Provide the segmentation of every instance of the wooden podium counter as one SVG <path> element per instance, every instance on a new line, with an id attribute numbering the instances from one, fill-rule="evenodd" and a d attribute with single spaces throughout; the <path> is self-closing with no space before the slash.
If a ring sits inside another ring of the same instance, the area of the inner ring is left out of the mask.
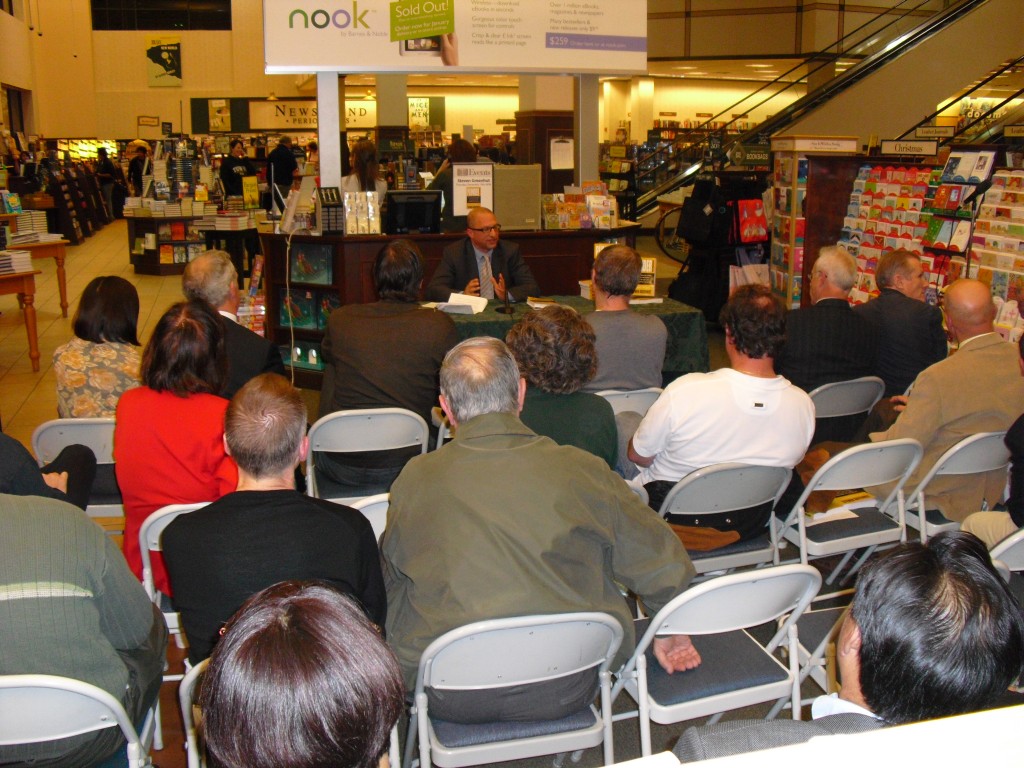
<path id="1" fill-rule="evenodd" d="M 288 239 L 285 235 L 261 234 L 261 250 L 265 257 L 264 280 L 266 299 L 266 336 L 279 345 L 290 346 L 290 331 L 280 315 L 288 277 L 293 301 L 293 315 L 302 318 L 295 326 L 296 344 L 319 342 L 323 335 L 326 315 L 337 305 L 377 301 L 371 272 L 374 260 L 384 243 L 399 237 L 384 235 L 358 236 L 324 236 L 294 235 L 291 240 L 291 264 L 286 259 Z M 631 225 L 612 230 L 502 231 L 501 240 L 516 243 L 545 295 L 579 295 L 579 279 L 589 279 L 593 260 L 594 243 L 626 236 L 631 242 L 638 227 Z M 447 246 L 464 238 L 464 234 L 404 235 L 416 243 L 424 256 L 424 285 L 428 284 Z M 319 388 L 320 372 L 296 370 L 296 382 L 305 387 Z"/>

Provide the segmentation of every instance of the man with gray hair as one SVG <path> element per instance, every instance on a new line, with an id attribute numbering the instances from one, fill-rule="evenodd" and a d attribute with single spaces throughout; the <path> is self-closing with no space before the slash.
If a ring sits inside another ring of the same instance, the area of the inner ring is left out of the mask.
<path id="1" fill-rule="evenodd" d="M 852 256 L 841 246 L 826 246 L 820 250 L 809 277 L 808 289 L 812 305 L 790 312 L 786 322 L 786 340 L 780 358 L 776 360 L 776 370 L 797 386 L 808 392 L 824 384 L 852 379 L 873 374 L 876 348 L 869 323 L 861 316 L 853 312 L 847 298 L 856 278 L 856 263 Z"/>
<path id="2" fill-rule="evenodd" d="M 237 273 L 228 253 L 220 250 L 208 250 L 186 265 L 182 280 L 183 293 L 187 299 L 204 301 L 216 310 L 223 318 L 225 349 L 228 361 L 228 374 L 222 396 L 229 399 L 248 381 L 261 373 L 269 372 L 284 375 L 285 371 L 280 351 L 275 344 L 238 323 L 237 311 L 242 298 L 237 283 Z"/>
<path id="3" fill-rule="evenodd" d="M 383 625 L 387 609 L 377 546 L 369 522 L 357 511 L 330 501 L 307 497 L 295 489 L 295 468 L 305 460 L 309 446 L 306 434 L 307 410 L 299 392 L 282 375 L 262 374 L 247 382 L 231 401 L 225 416 L 225 447 L 238 465 L 238 489 L 199 510 L 178 517 L 166 528 L 163 539 L 164 558 L 174 591 L 173 600 L 190 643 L 189 657 L 193 665 L 208 657 L 224 624 L 252 594 L 281 581 L 315 579 L 325 581 L 356 599 L 372 622 Z"/>
<path id="4" fill-rule="evenodd" d="M 507 346 L 495 338 L 469 338 L 446 354 L 440 373 L 441 406 L 456 430 L 454 440 L 439 450 L 411 459 L 394 483 L 382 549 L 389 608 L 388 641 L 397 652 L 408 688 L 413 689 L 420 655 L 433 640 L 455 627 L 491 618 L 579 611 L 605 611 L 618 618 L 626 635 L 615 666 L 626 660 L 634 645 L 633 619 L 617 584 L 635 592 L 653 614 L 686 587 L 695 573 L 686 552 L 667 524 L 651 512 L 603 460 L 572 446 L 561 446 L 527 429 L 518 417 L 527 387 Z M 570 674 L 542 692 L 503 689 L 504 696 L 432 693 L 431 714 L 456 722 L 547 719 L 576 712 L 594 700 L 594 682 Z M 656 639 L 654 650 L 659 663 L 671 674 L 698 666 L 701 657 L 687 636 Z"/>

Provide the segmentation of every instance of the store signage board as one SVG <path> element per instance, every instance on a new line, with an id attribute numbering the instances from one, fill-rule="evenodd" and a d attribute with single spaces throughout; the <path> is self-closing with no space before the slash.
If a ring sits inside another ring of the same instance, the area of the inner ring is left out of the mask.
<path id="1" fill-rule="evenodd" d="M 647 72 L 647 0 L 586 0 L 546 0 L 382 0 L 263 0 L 265 68 L 267 74 L 322 72 L 474 72 L 643 74 Z"/>
<path id="2" fill-rule="evenodd" d="M 855 137 L 825 137 L 793 136 L 791 137 L 776 137 L 771 140 L 772 151 L 787 151 L 833 153 L 856 153 L 858 149 L 859 139 Z"/>
<path id="3" fill-rule="evenodd" d="M 282 100 L 278 101 L 253 100 L 249 102 L 249 130 L 314 130 L 318 128 L 316 100 Z M 377 103 L 373 100 L 346 100 L 345 105 L 345 128 L 375 128 L 377 121 Z"/>
<path id="4" fill-rule="evenodd" d="M 1009 138 L 1020 138 L 1024 137 L 1024 123 L 1019 125 L 1006 125 L 1004 128 L 1004 137 Z"/>
<path id="5" fill-rule="evenodd" d="M 453 205 L 454 215 L 459 216 L 466 215 L 470 209 L 481 206 L 489 209 L 493 209 L 494 163 L 454 163 L 452 167 L 453 171 Z"/>
<path id="6" fill-rule="evenodd" d="M 955 136 L 955 126 L 921 126 L 915 129 L 915 137 L 920 139 L 939 138 L 947 138 Z"/>
<path id="7" fill-rule="evenodd" d="M 910 155 L 933 156 L 937 154 L 938 150 L 938 142 L 935 140 L 882 140 L 880 147 L 880 152 L 884 155 Z"/>

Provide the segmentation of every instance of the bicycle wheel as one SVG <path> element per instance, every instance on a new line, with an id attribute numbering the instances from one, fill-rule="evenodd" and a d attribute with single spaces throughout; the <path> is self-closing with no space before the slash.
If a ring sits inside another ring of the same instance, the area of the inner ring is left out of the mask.
<path id="1" fill-rule="evenodd" d="M 683 207 L 676 207 L 668 210 L 660 217 L 655 227 L 655 233 L 656 241 L 661 251 L 671 258 L 683 264 L 687 262 L 689 251 L 689 245 L 678 233 L 678 227 Z"/>

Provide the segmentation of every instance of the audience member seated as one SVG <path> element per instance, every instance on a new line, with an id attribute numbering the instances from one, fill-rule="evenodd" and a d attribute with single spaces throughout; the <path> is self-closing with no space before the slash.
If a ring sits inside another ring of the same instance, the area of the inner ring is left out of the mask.
<path id="1" fill-rule="evenodd" d="M 903 394 L 922 370 L 946 357 L 947 347 L 941 310 L 925 303 L 925 293 L 928 283 L 920 258 L 911 251 L 899 249 L 883 254 L 878 261 L 875 278 L 880 294 L 877 298 L 856 307 L 854 311 L 872 324 L 878 349 L 874 374 L 884 380 L 886 397 Z"/>
<path id="2" fill-rule="evenodd" d="M 141 371 L 143 386 L 126 392 L 118 403 L 114 440 L 115 469 L 125 508 L 124 554 L 131 569 L 141 579 L 142 565 L 138 536 L 141 525 L 150 514 L 164 505 L 213 501 L 236 488 L 238 476 L 235 462 L 226 454 L 223 440 L 225 412 L 229 402 L 219 396 L 226 376 L 222 326 L 219 316 L 203 301 L 190 301 L 172 305 L 160 318 L 144 351 Z M 153 554 L 154 584 L 162 593 L 171 594 L 161 555 Z"/>
<path id="3" fill-rule="evenodd" d="M 135 286 L 119 276 L 101 276 L 93 279 L 84 289 L 73 319 L 74 338 L 55 350 L 53 357 L 57 388 L 58 415 L 62 418 L 113 417 L 122 392 L 139 385 L 139 364 L 137 325 L 140 303 Z"/>
<path id="4" fill-rule="evenodd" d="M 1020 357 L 1016 347 L 1004 341 L 993 329 L 995 311 L 989 287 L 980 281 L 961 279 L 950 285 L 945 297 L 946 321 L 950 340 L 960 346 L 950 357 L 927 368 L 918 376 L 909 398 L 894 396 L 892 402 L 905 407 L 888 430 L 869 434 L 872 441 L 911 438 L 918 440 L 924 447 L 923 459 L 908 481 L 907 488 L 915 487 L 943 453 L 964 438 L 980 432 L 1008 430 L 1024 410 L 1024 382 L 1020 374 Z M 928 486 L 927 507 L 940 510 L 947 519 L 963 522 L 968 515 L 982 508 L 985 501 L 991 507 L 1001 500 L 1006 480 L 1006 472 L 996 471 L 983 474 L 936 477 Z M 882 499 L 892 490 L 890 485 L 871 488 L 873 494 Z"/>
<path id="5" fill-rule="evenodd" d="M 868 562 L 859 575 L 850 613 L 846 615 L 837 640 L 836 659 L 841 680 L 840 693 L 816 698 L 812 707 L 813 721 L 736 721 L 687 729 L 673 750 L 678 758 L 689 762 L 803 742 L 817 735 L 857 732 L 974 712 L 1000 704 L 1020 674 L 1024 651 L 1024 626 L 1018 606 L 993 566 L 983 543 L 969 533 L 945 532 L 934 536 L 926 547 L 916 542 L 899 546 Z"/>
<path id="6" fill-rule="evenodd" d="M 595 311 L 584 316 L 594 331 L 597 356 L 597 374 L 583 387 L 584 391 L 593 392 L 610 389 L 631 390 L 662 386 L 662 373 L 667 341 L 667 329 L 660 317 L 639 314 L 630 310 L 629 301 L 636 289 L 641 271 L 641 256 L 633 249 L 624 245 L 613 245 L 601 250 L 595 260 L 591 277 Z"/>
<path id="7" fill-rule="evenodd" d="M 383 627 L 387 608 L 377 546 L 370 524 L 359 512 L 328 501 L 307 497 L 295 490 L 295 468 L 304 461 L 308 450 L 305 405 L 298 390 L 278 374 L 262 374 L 245 385 L 231 401 L 225 416 L 225 444 L 238 466 L 238 490 L 201 509 L 178 517 L 166 529 L 163 536 L 164 558 L 174 592 L 173 605 L 181 614 L 184 629 L 189 641 L 189 657 L 194 665 L 208 656 L 226 622 L 253 593 L 278 582 L 293 579 L 318 579 L 354 596 L 373 623 Z"/>
<path id="8" fill-rule="evenodd" d="M 251 598 L 231 620 L 211 659 L 200 694 L 205 744 L 214 764 L 223 768 L 310 768 L 317 765 L 345 768 L 386 768 L 390 731 L 404 710 L 402 679 L 393 653 L 351 599 L 317 583 L 286 582 L 267 589 Z"/>
<path id="9" fill-rule="evenodd" d="M 633 616 L 619 591 L 619 583 L 639 596 L 650 612 L 655 612 L 687 587 L 695 571 L 678 539 L 601 460 L 575 447 L 561 446 L 532 432 L 518 419 L 527 387 L 509 350 L 497 339 L 480 337 L 463 341 L 446 356 L 441 372 L 441 407 L 456 429 L 454 439 L 438 450 L 411 460 L 394 484 L 382 550 L 388 598 L 388 637 L 399 658 L 408 691 L 413 689 L 420 656 L 429 643 L 451 629 L 488 618 L 587 610 L 605 611 L 620 620 L 626 635 L 614 667 L 626 661 L 634 646 Z M 539 697 L 547 705 L 543 710 L 519 687 L 504 689 L 503 695 L 435 695 L 430 712 L 443 719 L 458 722 L 547 719 L 573 712 L 593 700 L 596 687 L 569 674 Z M 670 672 L 694 668 L 701 659 L 688 637 L 657 638 L 653 649 L 659 663 Z"/>
<path id="10" fill-rule="evenodd" d="M 72 503 L 81 509 L 86 509 L 96 473 L 97 462 L 92 450 L 85 446 L 74 444 L 65 447 L 52 462 L 41 468 L 31 454 L 20 442 L 6 434 L 0 432 L 0 494 L 46 497 Z"/>
<path id="11" fill-rule="evenodd" d="M 138 727 L 158 695 L 165 661 L 167 631 L 162 615 L 156 610 L 110 538 L 80 510 L 55 499 L 0 494 L 0 648 L 0 675 L 43 674 L 78 679 L 101 688 L 118 700 Z M 51 742 L 22 745 L 0 745 L 0 764 L 7 766 L 96 766 L 126 747 L 120 729 L 115 727 Z"/>
<path id="12" fill-rule="evenodd" d="M 442 312 L 420 307 L 417 301 L 423 278 L 423 261 L 417 246 L 411 240 L 391 240 L 378 254 L 373 264 L 373 278 L 379 301 L 367 304 L 348 304 L 331 313 L 322 345 L 322 358 L 325 365 L 319 408 L 319 417 L 341 410 L 398 407 L 413 411 L 431 425 L 431 410 L 437 403 L 439 369 L 444 356 L 459 340 L 452 319 Z M 389 486 L 408 459 L 420 451 L 414 448 L 410 450 L 340 454 L 319 453 L 315 456 L 316 468 L 338 483 L 354 487 L 369 486 Z"/>
<path id="13" fill-rule="evenodd" d="M 725 347 L 731 366 L 708 373 L 691 373 L 672 382 L 647 413 L 629 444 L 629 459 L 641 468 L 631 483 L 646 487 L 652 508 L 657 510 L 674 484 L 694 470 L 725 462 L 792 468 L 804 456 L 814 429 L 814 407 L 808 395 L 774 371 L 774 361 L 785 339 L 785 310 L 766 285 L 750 285 L 737 288 L 723 308 L 719 320 L 725 331 Z M 708 539 L 705 548 L 714 548 L 761 534 L 772 510 L 766 509 L 673 518 L 671 522 L 702 529 L 699 535 Z"/>
<path id="14" fill-rule="evenodd" d="M 786 323 L 786 340 L 776 364 L 777 371 L 803 390 L 810 392 L 821 385 L 873 375 L 876 352 L 876 344 L 872 327 L 863 315 L 854 313 L 847 298 L 857 276 L 856 262 L 846 249 L 839 246 L 826 246 L 819 251 L 818 257 L 814 262 L 808 286 L 812 306 L 788 312 Z"/>
<path id="15" fill-rule="evenodd" d="M 454 211 L 453 178 L 453 163 L 472 163 L 477 161 L 477 151 L 472 143 L 464 139 L 457 139 L 452 142 L 448 149 L 447 155 L 427 189 L 443 191 L 443 206 L 441 214 L 441 232 L 459 232 L 465 230 L 467 223 L 467 216 L 455 216 Z M 448 299 L 446 294 L 442 300 Z"/>
<path id="16" fill-rule="evenodd" d="M 228 400 L 248 381 L 261 373 L 269 372 L 284 375 L 285 371 L 281 353 L 276 344 L 239 324 L 237 314 L 241 299 L 236 269 L 225 251 L 209 250 L 194 259 L 186 266 L 182 279 L 183 293 L 187 299 L 203 301 L 216 310 L 223 319 L 224 347 L 227 360 L 227 375 L 221 395 Z"/>
<path id="17" fill-rule="evenodd" d="M 359 140 L 355 145 L 350 156 L 352 173 L 342 178 L 341 189 L 342 193 L 375 192 L 378 198 L 378 205 L 382 204 L 388 188 L 387 182 L 379 176 L 379 166 L 376 147 L 370 140 Z"/>
<path id="18" fill-rule="evenodd" d="M 1005 505 L 1000 504 L 990 511 L 975 512 L 965 519 L 961 528 L 979 537 L 990 548 L 1019 529 L 1024 526 L 1024 414 L 1016 419 L 1006 434 L 1005 443 L 1010 453 L 1009 492 Z M 1024 336 L 1018 342 L 1019 362 L 1022 376 L 1024 374 Z"/>
<path id="19" fill-rule="evenodd" d="M 597 395 L 580 391 L 584 384 L 592 377 L 597 366 L 593 332 L 586 320 L 570 307 L 552 306 L 528 314 L 508 331 L 506 341 L 527 384 L 526 395 L 520 418 L 525 425 L 539 434 L 549 437 L 561 445 L 573 445 L 604 459 L 611 469 L 616 468 L 617 446 L 617 433 L 614 413 L 608 401 Z"/>
<path id="20" fill-rule="evenodd" d="M 540 296 L 541 290 L 521 254 L 517 244 L 499 241 L 501 227 L 493 212 L 486 208 L 478 207 L 469 210 L 466 230 L 467 238 L 456 242 L 444 249 L 441 262 L 436 269 L 425 293 L 426 300 L 446 302 L 452 293 L 459 293 L 504 301 L 507 297 L 510 302 L 524 301 L 530 296 Z"/>

